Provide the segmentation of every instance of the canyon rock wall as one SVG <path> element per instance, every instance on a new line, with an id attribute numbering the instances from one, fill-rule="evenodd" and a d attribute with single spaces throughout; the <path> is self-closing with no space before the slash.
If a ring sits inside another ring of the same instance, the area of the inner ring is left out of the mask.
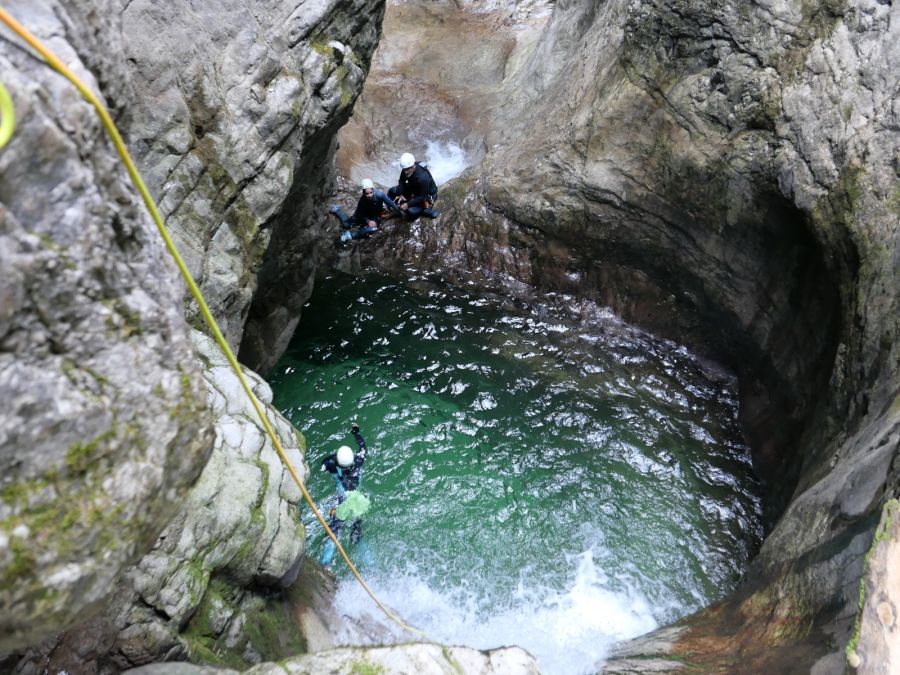
<path id="1" fill-rule="evenodd" d="M 104 606 L 120 574 L 143 555 L 171 517 L 201 469 L 212 447 L 211 423 L 200 373 L 181 313 L 174 267 L 167 259 L 154 228 L 116 158 L 97 117 L 75 89 L 5 33 L 0 46 L 0 75 L 15 101 L 19 124 L 9 145 L 0 152 L 0 393 L 4 404 L 0 413 L 0 654 L 69 627 Z M 24 19 L 94 90 L 129 91 L 115 57 L 119 47 L 116 15 L 98 11 L 90 16 L 58 3 L 9 2 L 3 7 Z M 94 60 L 81 56 L 95 30 L 112 36 Z"/>
<path id="2" fill-rule="evenodd" d="M 795 660 L 810 665 L 850 641 L 864 559 L 884 502 L 899 489 L 895 464 L 900 442 L 900 347 L 896 338 L 900 321 L 900 126 L 900 6 L 876 0 L 742 3 L 666 0 L 586 2 L 560 1 L 525 65 L 504 83 L 485 160 L 440 192 L 441 220 L 391 226 L 386 238 L 354 249 L 339 265 L 417 266 L 453 280 L 472 281 L 518 295 L 536 288 L 592 297 L 614 308 L 627 319 L 688 344 L 724 362 L 740 375 L 743 421 L 766 490 L 771 534 L 736 595 L 697 617 L 679 640 L 666 642 L 659 654 L 756 672 Z"/>
<path id="3" fill-rule="evenodd" d="M 215 431 L 215 445 L 205 468 L 150 551 L 123 575 L 110 608 L 88 622 L 31 650 L 18 665 L 18 672 L 118 672 L 128 667 L 172 659 L 206 661 L 242 666 L 303 652 L 307 646 L 291 620 L 290 603 L 279 592 L 296 581 L 305 547 L 305 532 L 299 521 L 300 490 L 281 461 L 224 355 L 211 339 L 194 331 L 193 338 L 203 369 Z M 291 463 L 303 480 L 309 475 L 304 459 L 305 441 L 289 422 L 269 406 L 272 394 L 269 386 L 251 371 L 244 372 L 268 416 Z"/>
<path id="4" fill-rule="evenodd" d="M 360 91 L 381 31 L 382 0 L 287 2 L 268 0 L 205 3 L 134 0 L 123 5 L 121 24 L 129 77 L 136 92 L 127 129 L 129 143 L 184 257 L 233 349 L 244 343 L 241 361 L 254 368 L 267 367 L 269 355 L 284 348 L 297 322 L 264 301 L 274 284 L 279 295 L 304 303 L 311 289 L 318 232 L 306 226 L 310 209 L 318 206 L 329 178 L 333 138 L 338 128 L 345 122 Z M 259 277 L 264 276 L 246 337 L 243 332 Z M 191 303 L 187 304 L 188 321 L 198 324 Z M 294 257 L 285 249 L 298 248 Z"/>
<path id="5" fill-rule="evenodd" d="M 193 302 L 184 303 L 177 275 L 94 112 L 67 82 L 4 28 L 0 49 L 3 82 L 12 93 L 20 121 L 10 145 L 0 151 L 0 243 L 5 278 L 0 284 L 0 390 L 6 403 L 0 425 L 0 569 L 3 573 L 0 666 L 32 672 L 53 666 L 74 671 L 115 668 L 165 658 L 231 653 L 239 664 L 286 655 L 283 635 L 299 651 L 294 621 L 253 631 L 267 619 L 277 622 L 290 608 L 271 599 L 294 578 L 305 541 L 296 513 L 298 491 L 288 481 L 258 427 L 241 407 L 244 399 L 207 343 L 191 348 L 187 322 L 199 323 Z M 300 196 L 326 190 L 334 132 L 352 108 L 380 32 L 383 2 L 144 2 L 140 0 L 43 0 L 5 3 L 4 8 L 38 35 L 97 92 L 114 116 L 181 250 L 232 345 L 239 345 L 257 277 L 271 239 L 303 231 Z M 301 233 L 306 244 L 291 290 L 300 296 L 311 288 L 316 234 Z M 300 469 L 302 439 L 281 419 L 281 435 Z"/>

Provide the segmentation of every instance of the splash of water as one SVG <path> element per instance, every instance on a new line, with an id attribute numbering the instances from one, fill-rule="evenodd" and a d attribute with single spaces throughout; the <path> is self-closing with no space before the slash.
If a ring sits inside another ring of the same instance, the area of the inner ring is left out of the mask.
<path id="1" fill-rule="evenodd" d="M 641 582 L 624 575 L 612 577 L 604 570 L 601 560 L 609 554 L 590 549 L 567 557 L 570 573 L 562 589 L 552 580 L 534 579 L 529 569 L 521 572 L 516 590 L 503 603 L 503 607 L 485 606 L 481 582 L 475 578 L 468 587 L 448 589 L 441 582 L 441 570 L 410 565 L 403 573 L 380 574 L 371 577 L 370 584 L 377 595 L 432 638 L 446 644 L 459 644 L 481 649 L 490 649 L 511 645 L 521 646 L 536 657 L 542 672 L 548 675 L 578 675 L 588 671 L 606 656 L 612 644 L 653 630 L 659 623 L 660 608 L 652 605 L 640 589 Z M 393 627 L 372 612 L 372 605 L 358 585 L 346 579 L 338 588 L 335 608 L 355 625 L 368 625 L 366 637 L 351 629 L 338 637 L 340 644 L 379 643 L 408 640 L 408 636 L 396 635 Z"/>
<path id="2" fill-rule="evenodd" d="M 470 162 L 464 150 L 457 144 L 453 142 L 446 142 L 430 141 L 427 143 L 425 160 L 432 175 L 439 186 L 458 176 L 469 166 Z"/>
<path id="3" fill-rule="evenodd" d="M 319 285 L 306 311 L 317 320 L 302 325 L 290 350 L 271 376 L 277 406 L 308 436 L 311 466 L 348 439 L 348 420 L 359 421 L 370 449 L 364 488 L 376 504 L 364 521 L 362 541 L 348 551 L 378 595 L 409 621 L 440 641 L 489 648 L 516 643 L 536 654 L 545 673 L 578 673 L 593 667 L 616 641 L 639 635 L 715 601 L 736 582 L 757 540 L 759 504 L 737 425 L 737 401 L 726 374 L 715 375 L 676 345 L 659 340 L 572 301 L 519 306 L 416 278 L 401 282 L 368 274 L 364 279 L 335 277 Z M 371 644 L 410 638 L 393 636 L 339 565 L 339 605 Z M 320 527 L 304 512 L 312 555 L 318 555 L 324 542 Z M 310 490 L 319 502 L 333 496 L 331 480 L 311 480 Z M 364 640 L 348 633 L 343 642 L 357 645 Z"/>

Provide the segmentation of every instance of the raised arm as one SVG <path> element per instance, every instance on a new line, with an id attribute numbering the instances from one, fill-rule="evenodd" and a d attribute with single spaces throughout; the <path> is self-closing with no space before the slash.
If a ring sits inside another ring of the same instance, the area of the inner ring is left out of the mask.
<path id="1" fill-rule="evenodd" d="M 360 432 L 359 425 L 354 421 L 351 426 L 351 431 L 358 447 L 358 457 L 364 460 L 368 451 L 365 441 Z"/>

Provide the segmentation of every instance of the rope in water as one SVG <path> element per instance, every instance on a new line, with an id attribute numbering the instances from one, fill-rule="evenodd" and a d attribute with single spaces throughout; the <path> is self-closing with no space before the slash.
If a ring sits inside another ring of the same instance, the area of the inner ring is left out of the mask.
<path id="1" fill-rule="evenodd" d="M 0 6 L 0 19 L 30 46 L 43 57 L 47 64 L 72 83 L 97 112 L 119 155 L 155 224 L 199 308 L 204 319 L 235 373 L 281 459 L 301 491 L 303 497 L 361 586 L 388 618 L 405 630 L 427 637 L 424 632 L 407 624 L 379 601 L 364 581 L 337 538 L 314 503 L 306 488 L 287 456 L 267 416 L 245 377 L 237 360 L 229 346 L 167 230 L 155 203 L 135 166 L 118 130 L 105 107 L 89 88 L 78 77 L 32 34 Z M 4 105 L 3 94 L 9 99 L 8 93 L 3 88 L 0 97 L 1 131 L 5 131 L 8 122 L 11 128 L 14 118 L 5 106 L 12 110 L 11 98 Z"/>

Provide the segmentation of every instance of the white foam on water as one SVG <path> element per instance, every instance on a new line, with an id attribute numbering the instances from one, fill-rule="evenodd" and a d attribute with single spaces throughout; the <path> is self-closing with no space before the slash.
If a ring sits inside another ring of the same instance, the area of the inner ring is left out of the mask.
<path id="1" fill-rule="evenodd" d="M 445 142 L 427 141 L 425 161 L 435 181 L 439 186 L 459 175 L 469 166 L 470 162 L 464 150 L 457 144 L 453 142 Z"/>
<path id="2" fill-rule="evenodd" d="M 472 579 L 468 587 L 441 591 L 428 582 L 421 570 L 415 568 L 402 573 L 384 573 L 366 580 L 376 596 L 410 623 L 441 643 L 485 649 L 514 645 L 524 648 L 537 658 L 542 673 L 549 675 L 578 675 L 596 670 L 596 664 L 604 659 L 613 643 L 646 633 L 658 625 L 649 602 L 634 581 L 611 580 L 595 561 L 591 550 L 569 557 L 571 575 L 562 590 L 552 590 L 541 580 L 532 579 L 525 572 L 513 596 L 494 606 L 485 606 L 485 596 L 477 579 Z M 339 612 L 360 624 L 369 626 L 370 642 L 385 642 L 385 634 L 392 636 L 386 641 L 409 641 L 409 636 L 399 636 L 354 580 L 346 579 L 339 586 L 335 604 Z M 346 644 L 360 644 L 360 635 L 345 635 L 338 638 Z M 381 625 L 372 631 L 372 621 Z"/>

